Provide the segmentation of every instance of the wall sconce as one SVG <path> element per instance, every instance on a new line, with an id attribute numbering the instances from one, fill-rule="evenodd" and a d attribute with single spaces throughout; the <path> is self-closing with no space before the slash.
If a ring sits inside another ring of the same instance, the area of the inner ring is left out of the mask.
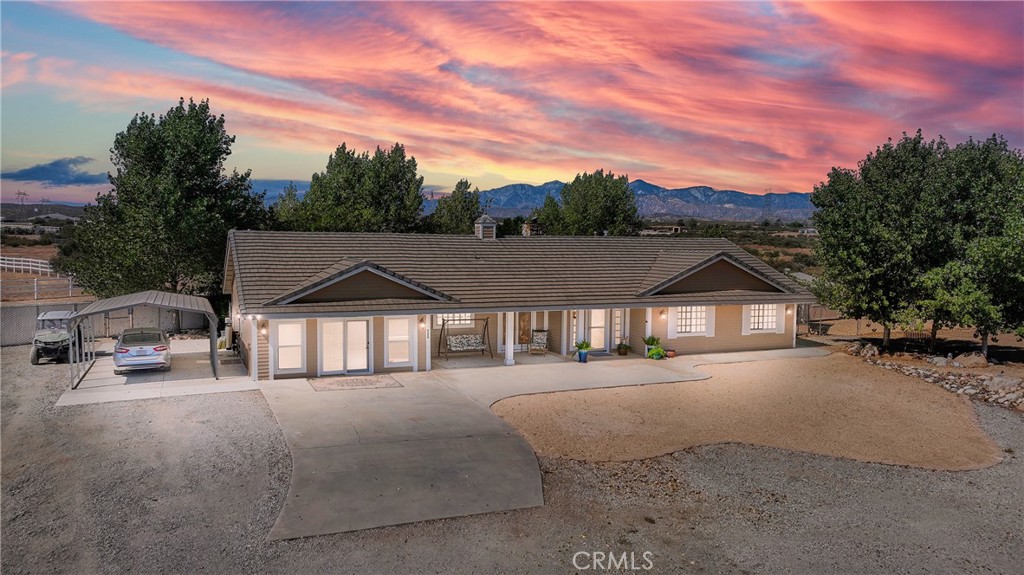
<path id="1" fill-rule="evenodd" d="M 577 319 L 577 312 L 574 310 L 572 313 L 572 319 Z"/>
<path id="2" fill-rule="evenodd" d="M 260 334 L 264 336 L 266 336 L 268 332 L 268 322 L 265 320 L 263 320 L 258 323 L 260 330 Z"/>
<path id="3" fill-rule="evenodd" d="M 786 315 L 792 315 L 793 311 L 791 307 L 787 305 L 786 310 Z"/>
<path id="4" fill-rule="evenodd" d="M 667 310 L 663 309 L 659 312 L 659 317 L 663 320 L 665 320 L 667 317 Z"/>
<path id="5" fill-rule="evenodd" d="M 419 322 L 419 328 L 421 329 L 425 329 L 426 325 L 425 319 L 424 317 L 420 317 Z"/>

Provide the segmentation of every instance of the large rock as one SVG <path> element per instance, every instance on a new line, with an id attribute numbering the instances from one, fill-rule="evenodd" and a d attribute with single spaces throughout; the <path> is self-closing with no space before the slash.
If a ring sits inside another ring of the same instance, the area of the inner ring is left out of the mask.
<path id="1" fill-rule="evenodd" d="M 966 368 L 981 368 L 988 367 L 989 364 L 985 356 L 978 352 L 971 352 L 962 354 L 954 358 L 954 363 Z"/>
<path id="2" fill-rule="evenodd" d="M 946 367 L 949 360 L 945 357 L 938 356 L 928 357 L 928 362 L 939 367 Z"/>
<path id="3" fill-rule="evenodd" d="M 860 350 L 859 355 L 863 357 L 874 357 L 879 355 L 879 351 L 877 347 L 872 344 L 868 343 Z"/>
<path id="4" fill-rule="evenodd" d="M 847 354 L 856 356 L 860 354 L 864 346 L 859 342 L 857 342 L 847 347 L 846 352 Z"/>
<path id="5" fill-rule="evenodd" d="M 1024 381 L 1022 378 L 1010 376 L 1005 374 L 1001 374 L 994 376 L 986 382 L 986 386 L 990 389 L 998 391 L 1014 389 L 1023 385 L 1024 385 Z"/>

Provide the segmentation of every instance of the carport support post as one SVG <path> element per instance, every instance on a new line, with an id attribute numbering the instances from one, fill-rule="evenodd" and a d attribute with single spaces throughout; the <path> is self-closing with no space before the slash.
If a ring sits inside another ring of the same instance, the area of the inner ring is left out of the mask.
<path id="1" fill-rule="evenodd" d="M 506 312 L 504 324 L 505 328 L 505 350 L 504 365 L 509 366 L 513 366 L 515 363 L 514 357 L 515 325 L 515 312 Z"/>

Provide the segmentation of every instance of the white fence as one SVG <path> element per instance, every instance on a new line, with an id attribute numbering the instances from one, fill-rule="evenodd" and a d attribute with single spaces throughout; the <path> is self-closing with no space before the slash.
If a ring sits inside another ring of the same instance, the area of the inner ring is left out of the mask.
<path id="1" fill-rule="evenodd" d="M 32 300 L 75 297 L 84 295 L 84 291 L 69 278 L 63 277 L 53 277 L 49 278 L 33 278 L 11 279 L 0 281 L 0 297 L 3 301 Z"/>
<path id="2" fill-rule="evenodd" d="M 41 275 L 46 275 L 46 277 L 62 277 L 53 271 L 49 262 L 45 260 L 15 257 L 4 257 L 0 256 L 0 269 L 20 273 L 27 273 Z"/>

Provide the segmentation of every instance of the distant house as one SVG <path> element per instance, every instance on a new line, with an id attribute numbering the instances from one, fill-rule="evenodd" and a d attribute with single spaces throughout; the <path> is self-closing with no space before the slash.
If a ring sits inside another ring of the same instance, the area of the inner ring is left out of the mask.
<path id="1" fill-rule="evenodd" d="M 796 305 L 815 301 L 807 289 L 726 240 L 661 237 L 592 237 L 520 236 L 496 238 L 493 219 L 481 217 L 472 236 L 437 235 L 285 232 L 231 231 L 227 244 L 223 292 L 231 297 L 231 325 L 240 335 L 241 351 L 253 377 L 261 380 L 339 374 L 430 370 L 439 353 L 468 348 L 478 354 L 489 351 L 513 366 L 516 351 L 528 351 L 535 330 L 546 330 L 546 348 L 552 353 L 568 355 L 577 341 L 588 340 L 595 350 L 610 350 L 626 338 L 634 353 L 643 353 L 643 337 L 653 335 L 679 354 L 782 348 L 795 346 Z"/>
<path id="2" fill-rule="evenodd" d="M 638 235 L 645 236 L 669 236 L 677 234 L 681 232 L 681 226 L 651 226 L 653 227 L 642 229 Z"/>
<path id="3" fill-rule="evenodd" d="M 818 236 L 818 229 L 811 227 L 806 228 L 799 228 L 799 235 L 812 236 Z"/>

